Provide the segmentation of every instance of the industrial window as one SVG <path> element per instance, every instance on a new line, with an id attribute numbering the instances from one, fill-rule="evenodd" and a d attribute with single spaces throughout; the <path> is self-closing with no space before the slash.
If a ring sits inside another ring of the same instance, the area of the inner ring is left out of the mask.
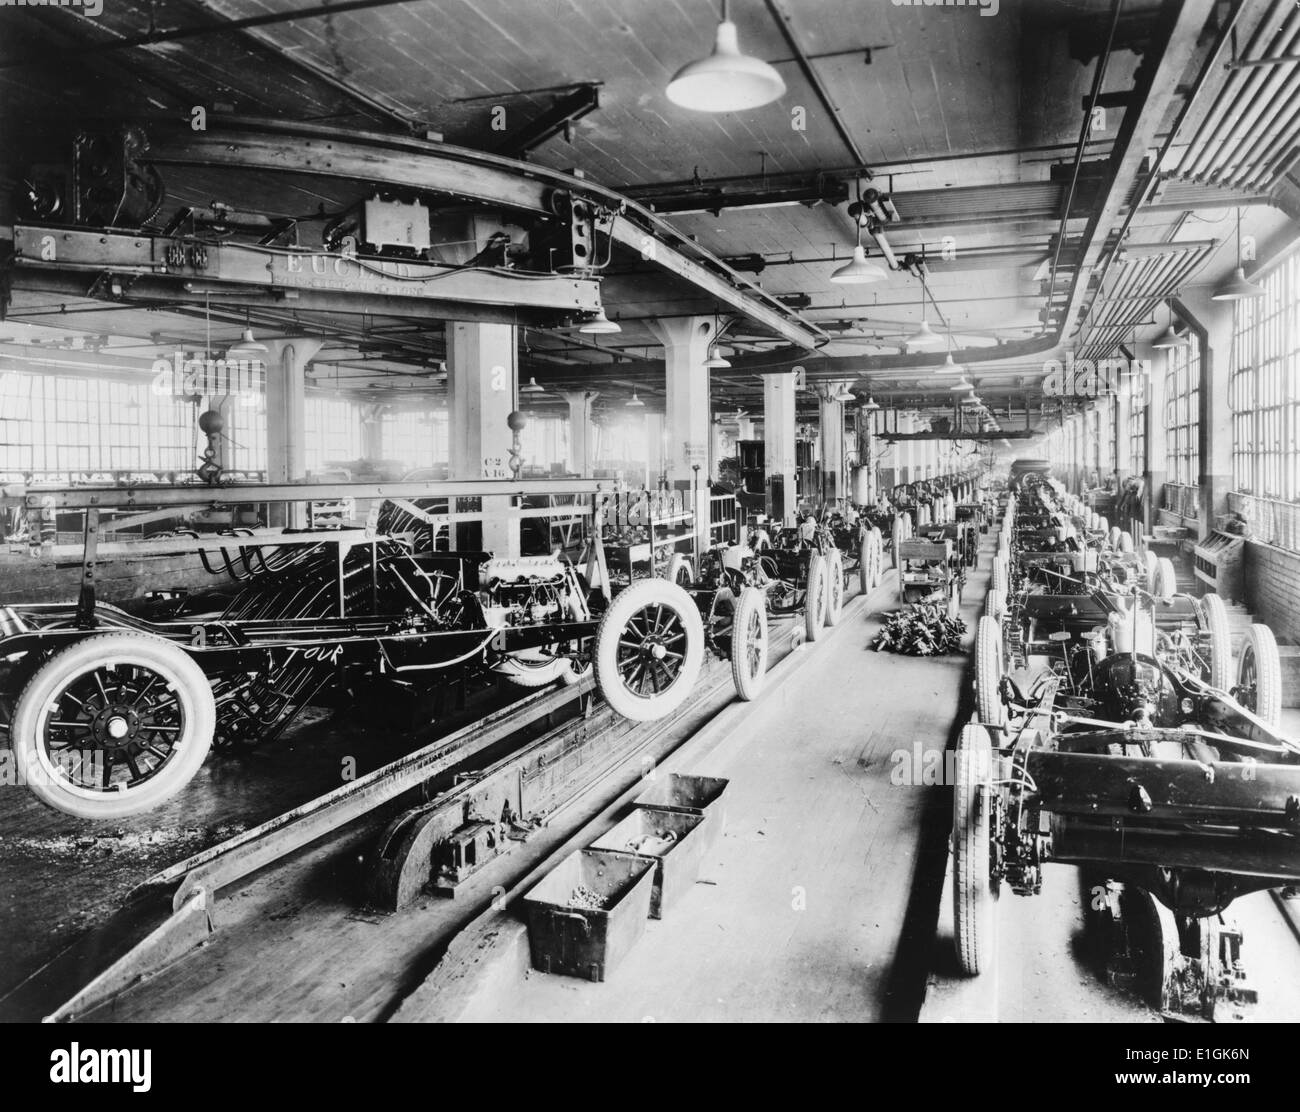
<path id="1" fill-rule="evenodd" d="M 448 465 L 450 458 L 448 412 L 444 409 L 429 411 L 402 410 L 386 412 L 381 420 L 382 450 L 385 459 L 400 461 L 407 470 L 421 469 Z"/>
<path id="2" fill-rule="evenodd" d="M 1144 375 L 1134 374 L 1127 379 L 1130 396 L 1127 436 L 1129 458 L 1128 463 L 1130 474 L 1136 477 L 1144 477 L 1147 471 L 1146 450 L 1146 420 L 1149 396 L 1148 383 Z"/>
<path id="3" fill-rule="evenodd" d="M 1199 482 L 1199 390 L 1201 370 L 1201 347 L 1199 337 L 1192 335 L 1188 344 L 1168 351 L 1165 384 L 1166 470 L 1168 482 L 1196 486 Z"/>
<path id="4" fill-rule="evenodd" d="M 1232 411 L 1234 484 L 1238 490 L 1263 497 L 1290 501 L 1300 497 L 1300 457 L 1296 443 L 1300 394 L 1295 381 L 1300 371 L 1300 253 L 1295 252 L 1259 280 L 1266 290 L 1264 297 L 1240 300 L 1235 304 L 1233 368 L 1230 380 L 1230 402 Z"/>
<path id="5" fill-rule="evenodd" d="M 173 472 L 185 476 L 197 466 L 206 441 L 197 429 L 197 406 L 180 398 L 154 392 L 149 381 L 132 382 L 12 371 L 0 373 L 0 474 L 17 480 L 27 473 L 56 478 L 87 472 Z M 264 469 L 265 416 L 253 407 L 241 408 L 230 420 L 231 468 Z"/>
<path id="6" fill-rule="evenodd" d="M 550 472 L 557 467 L 563 467 L 568 460 L 569 437 L 569 422 L 567 418 L 552 416 L 530 416 L 520 435 L 522 460 L 525 468 Z"/>
<path id="7" fill-rule="evenodd" d="M 305 432 L 305 466 L 309 473 L 335 468 L 359 459 L 362 455 L 360 417 L 357 407 L 348 399 L 325 395 L 309 395 L 305 400 L 304 428 Z"/>

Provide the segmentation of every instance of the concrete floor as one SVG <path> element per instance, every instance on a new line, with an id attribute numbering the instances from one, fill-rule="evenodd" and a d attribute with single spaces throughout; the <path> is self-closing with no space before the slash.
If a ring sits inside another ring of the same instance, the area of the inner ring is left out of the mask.
<path id="1" fill-rule="evenodd" d="M 485 970 L 462 1011 L 450 1016 L 439 1007 L 403 1018 L 453 1018 L 464 1021 L 915 1021 L 923 998 L 947 849 L 948 791 L 910 779 L 912 763 L 947 747 L 955 710 L 965 702 L 966 655 L 924 659 L 874 652 L 869 646 L 883 611 L 897 606 L 892 573 L 847 628 L 838 628 L 828 643 L 803 647 L 813 661 L 775 691 L 743 742 L 689 767 L 692 773 L 729 778 L 726 832 L 694 889 L 661 921 L 649 921 L 645 937 L 603 985 L 534 972 L 517 946 Z M 988 556 L 967 587 L 965 616 L 970 626 L 982 606 Z"/>

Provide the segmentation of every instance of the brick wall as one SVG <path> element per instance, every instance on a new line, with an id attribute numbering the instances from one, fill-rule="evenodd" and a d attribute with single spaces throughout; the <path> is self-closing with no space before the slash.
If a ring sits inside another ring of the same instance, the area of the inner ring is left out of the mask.
<path id="1" fill-rule="evenodd" d="M 1280 643 L 1300 644 L 1300 554 L 1252 540 L 1245 545 L 1246 604 L 1257 620 L 1271 627 Z"/>

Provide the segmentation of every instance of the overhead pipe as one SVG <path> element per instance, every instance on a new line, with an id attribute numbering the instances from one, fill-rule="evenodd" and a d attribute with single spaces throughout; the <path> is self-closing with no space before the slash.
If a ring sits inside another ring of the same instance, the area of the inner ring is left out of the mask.
<path id="1" fill-rule="evenodd" d="M 1208 180 L 1222 185 L 1250 174 L 1253 160 L 1263 144 L 1294 121 L 1294 116 L 1286 113 L 1285 105 L 1288 99 L 1293 99 L 1296 91 L 1300 86 L 1300 71 L 1293 71 L 1289 74 L 1278 73 L 1276 87 L 1260 91 L 1257 104 L 1248 117 L 1250 122 L 1239 129 L 1241 133 L 1233 137 L 1232 145 L 1223 147 L 1211 161 Z"/>
<path id="2" fill-rule="evenodd" d="M 1257 132 L 1254 140 L 1239 158 L 1236 172 L 1226 177 L 1224 183 L 1235 186 L 1259 183 L 1264 188 L 1272 185 L 1270 168 L 1283 158 L 1300 130 L 1300 66 L 1292 72 L 1285 88 L 1280 92 L 1271 113 L 1271 120 Z"/>

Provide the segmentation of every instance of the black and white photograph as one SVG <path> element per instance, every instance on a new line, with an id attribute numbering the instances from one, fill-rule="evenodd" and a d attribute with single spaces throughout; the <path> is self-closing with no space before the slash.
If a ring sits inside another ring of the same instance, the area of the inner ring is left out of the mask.
<path id="1" fill-rule="evenodd" d="M 1078 1025 L 1109 1041 L 1079 1076 L 1104 1090 L 1247 1087 L 1271 1057 L 1257 1033 L 1300 1020 L 1300 8 L 1299 0 L 0 0 L 0 1020 L 44 1039 L 22 1066 L 40 1085 L 89 1084 L 167 1095 L 204 1023 L 212 1054 L 262 1024 L 351 1024 L 886 1024 L 893 1048 L 961 1040 L 952 1025 Z M 1059 1077 L 1060 1046 L 1013 1067 L 1021 1085 Z M 671 1045 L 642 1034 L 620 1044 L 662 1058 Z"/>

